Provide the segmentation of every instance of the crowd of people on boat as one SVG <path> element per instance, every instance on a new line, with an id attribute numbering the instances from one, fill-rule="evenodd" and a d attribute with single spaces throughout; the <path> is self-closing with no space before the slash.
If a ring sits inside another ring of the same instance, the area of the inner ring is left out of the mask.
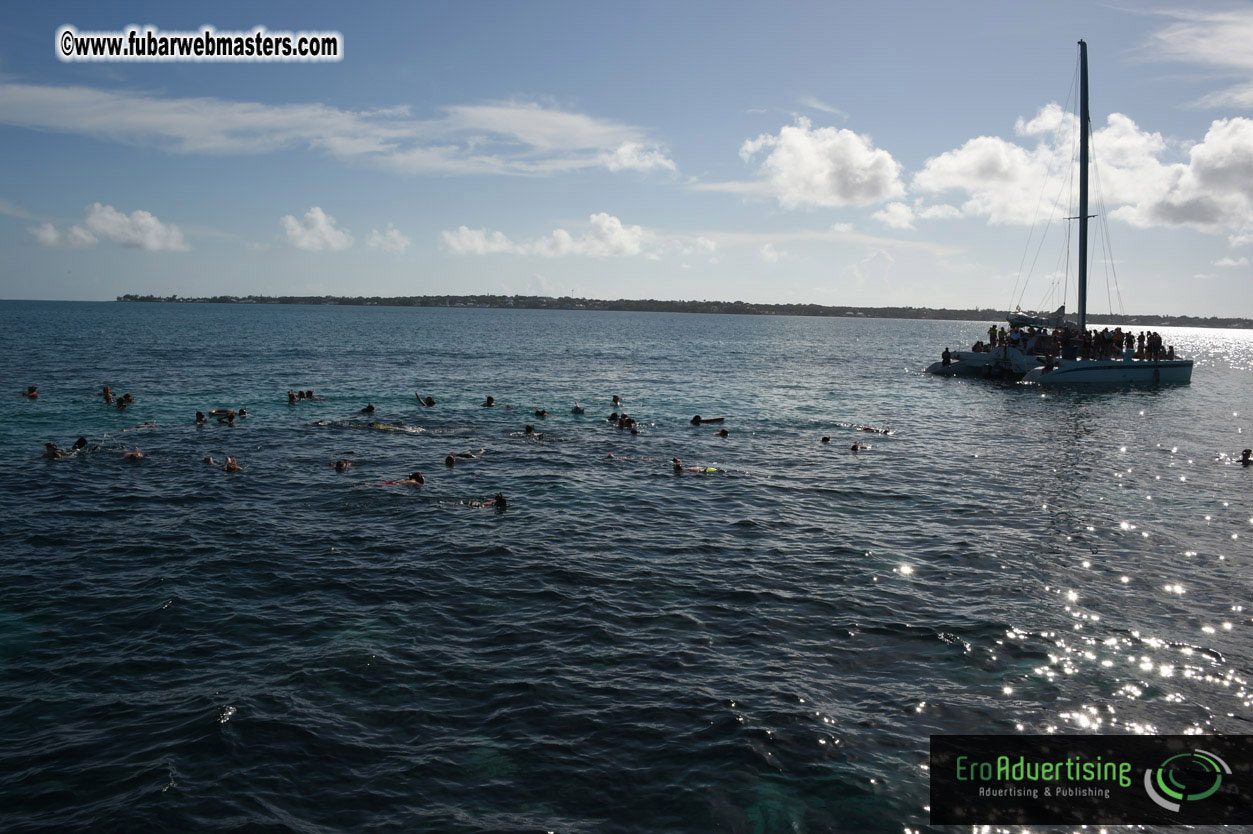
<path id="1" fill-rule="evenodd" d="M 1073 345 L 1077 356 L 1086 359 L 1114 359 L 1154 361 L 1172 361 L 1176 358 L 1174 346 L 1163 346 L 1162 336 L 1154 331 L 1141 331 L 1138 335 L 1129 330 L 1125 331 L 1120 327 L 1086 330 L 1080 338 L 1076 330 L 1071 328 L 1049 330 L 1032 327 L 1023 328 L 992 325 L 988 330 L 987 341 L 979 340 L 970 348 L 974 352 L 990 352 L 998 348 L 1008 346 L 1028 355 L 1041 355 L 1052 358 L 1062 355 L 1067 344 Z"/>

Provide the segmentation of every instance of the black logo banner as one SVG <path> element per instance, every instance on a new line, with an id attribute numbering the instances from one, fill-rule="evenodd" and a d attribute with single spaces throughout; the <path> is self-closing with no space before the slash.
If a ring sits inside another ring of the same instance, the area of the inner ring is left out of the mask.
<path id="1" fill-rule="evenodd" d="M 932 824 L 1253 824 L 1253 736 L 1172 736 L 1017 735 L 1011 736 L 930 736 L 930 817 Z"/>

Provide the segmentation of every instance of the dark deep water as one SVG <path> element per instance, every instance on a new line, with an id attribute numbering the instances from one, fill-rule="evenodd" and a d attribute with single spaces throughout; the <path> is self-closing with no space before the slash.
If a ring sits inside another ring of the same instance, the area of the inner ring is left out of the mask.
<path id="1" fill-rule="evenodd" d="M 927 828 L 927 735 L 939 732 L 1251 733 L 1253 473 L 1231 459 L 1251 444 L 1253 332 L 1162 330 L 1197 365 L 1191 387 L 1057 393 L 920 375 L 944 345 L 969 345 L 979 323 L 491 310 L 0 302 L 0 523 L 0 830 L 25 831 L 260 831 L 861 832 Z M 244 406 L 253 416 L 235 426 L 192 426 L 195 410 Z M 46 439 L 66 447 L 80 434 L 102 448 L 69 461 L 37 458 Z M 644 429 L 635 438 L 605 423 L 615 392 Z M 122 413 L 92 396 L 106 383 L 138 400 Z M 687 424 L 693 414 L 727 416 L 728 438 Z M 200 461 L 234 454 L 247 469 L 233 476 Z M 447 471 L 444 454 L 473 447 L 486 455 Z M 424 488 L 382 485 L 418 468 L 430 479 Z M 325 401 L 288 406 L 289 388 L 313 388 Z M 471 506 L 500 490 L 510 498 L 506 513 Z M 717 472 L 671 474 L 670 457 Z M 120 458 L 134 444 L 150 456 L 137 464 Z M 519 436 L 527 422 L 546 434 L 538 443 Z M 480 408 L 487 393 L 516 408 Z M 346 474 L 330 466 L 343 456 L 357 461 Z M 420 409 L 415 390 L 439 400 Z M 37 402 L 16 394 L 36 383 Z"/>

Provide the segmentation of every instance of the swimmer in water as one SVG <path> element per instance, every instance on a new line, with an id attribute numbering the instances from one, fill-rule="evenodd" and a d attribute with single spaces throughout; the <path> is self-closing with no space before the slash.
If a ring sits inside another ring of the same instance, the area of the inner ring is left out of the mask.
<path id="1" fill-rule="evenodd" d="M 616 412 L 611 413 L 607 419 L 608 422 L 615 423 L 619 420 L 619 414 Z"/>
<path id="2" fill-rule="evenodd" d="M 496 403 L 493 397 L 489 395 L 485 398 L 487 399 L 482 403 L 482 407 L 495 407 Z"/>
<path id="3" fill-rule="evenodd" d="M 123 459 L 136 462 L 147 457 L 135 446 L 132 451 L 127 452 L 123 455 Z"/>
<path id="4" fill-rule="evenodd" d="M 822 436 L 820 442 L 824 444 L 829 443 L 830 441 L 830 437 L 828 436 Z"/>
<path id="5" fill-rule="evenodd" d="M 429 397 L 424 398 L 419 392 L 414 395 L 417 397 L 419 404 L 425 407 L 432 407 L 435 405 L 435 401 L 433 397 Z"/>
<path id="6" fill-rule="evenodd" d="M 22 396 L 29 399 L 36 399 L 38 395 L 36 386 L 32 385 L 27 387 L 26 391 L 22 392 Z"/>
<path id="7" fill-rule="evenodd" d="M 549 415 L 545 409 L 535 409 L 534 414 L 536 417 L 545 418 Z"/>
<path id="8" fill-rule="evenodd" d="M 46 459 L 53 460 L 61 459 L 64 457 L 64 453 L 60 450 L 55 442 L 50 441 L 45 443 L 45 450 L 42 457 Z"/>
<path id="9" fill-rule="evenodd" d="M 727 429 L 723 428 L 716 432 L 716 436 L 722 437 L 723 438 L 728 437 L 729 433 Z"/>
<path id="10" fill-rule="evenodd" d="M 84 437 L 79 437 L 72 446 L 71 450 L 71 454 L 80 453 L 88 447 L 88 440 Z"/>
<path id="11" fill-rule="evenodd" d="M 524 428 L 524 437 L 529 439 L 532 438 L 542 440 L 544 435 L 536 432 L 534 426 L 528 423 Z"/>
<path id="12" fill-rule="evenodd" d="M 468 450 L 464 452 L 454 453 L 449 453 L 445 460 L 445 465 L 452 468 L 458 460 L 480 459 L 483 455 L 486 449 L 480 449 L 477 453 Z"/>
<path id="13" fill-rule="evenodd" d="M 247 418 L 248 414 L 247 415 L 246 409 L 241 407 L 238 411 L 238 418 L 242 420 L 243 419 Z"/>
<path id="14" fill-rule="evenodd" d="M 127 406 L 127 401 L 123 398 L 118 398 L 116 401 L 116 408 L 120 410 L 124 410 Z"/>
<path id="15" fill-rule="evenodd" d="M 204 463 L 209 465 L 216 466 L 217 464 L 212 456 L 207 456 L 201 461 Z"/>
<path id="16" fill-rule="evenodd" d="M 360 409 L 359 413 L 366 414 L 371 414 L 375 413 L 375 407 L 371 404 L 367 404 L 364 408 Z"/>
<path id="17" fill-rule="evenodd" d="M 726 418 L 722 417 L 716 418 L 703 418 L 698 414 L 691 419 L 690 424 L 694 426 L 699 426 L 706 423 L 720 423 L 724 422 Z"/>
<path id="18" fill-rule="evenodd" d="M 470 504 L 471 507 L 480 508 L 493 508 L 503 512 L 507 507 L 507 501 L 503 493 L 498 492 L 492 499 L 481 501 L 472 501 Z"/>
<path id="19" fill-rule="evenodd" d="M 104 385 L 101 392 L 99 396 L 100 396 L 107 401 L 111 401 L 113 398 L 113 393 L 109 385 Z"/>
<path id="20" fill-rule="evenodd" d="M 203 425 L 207 423 L 207 417 L 203 412 L 197 411 L 195 417 L 195 425 Z"/>
<path id="21" fill-rule="evenodd" d="M 239 472 L 242 468 L 238 463 L 235 457 L 229 457 L 228 455 L 222 468 L 225 472 L 233 474 Z"/>
<path id="22" fill-rule="evenodd" d="M 621 407 L 621 401 L 620 396 L 616 394 L 612 396 L 612 403 L 615 408 Z"/>
<path id="23" fill-rule="evenodd" d="M 294 404 L 297 402 L 297 398 L 296 393 L 289 389 L 287 396 L 288 404 Z"/>
<path id="24" fill-rule="evenodd" d="M 131 404 L 135 403 L 135 399 L 131 393 L 125 393 L 122 398 L 126 403 Z"/>
<path id="25" fill-rule="evenodd" d="M 1241 454 L 1240 462 L 1244 467 L 1253 466 L 1253 449 L 1244 449 Z"/>
<path id="26" fill-rule="evenodd" d="M 571 410 L 571 414 L 581 415 L 585 413 L 585 409 L 576 402 Z"/>
<path id="27" fill-rule="evenodd" d="M 346 471 L 353 466 L 352 461 L 345 459 L 335 460 L 333 465 L 336 471 L 341 473 Z"/>
<path id="28" fill-rule="evenodd" d="M 850 446 L 850 451 L 855 452 L 860 451 L 863 447 L 859 443 L 855 442 Z"/>

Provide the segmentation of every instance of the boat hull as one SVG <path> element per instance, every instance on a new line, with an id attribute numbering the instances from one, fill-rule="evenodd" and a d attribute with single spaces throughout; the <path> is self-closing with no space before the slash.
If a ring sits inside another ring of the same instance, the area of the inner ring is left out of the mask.
<path id="1" fill-rule="evenodd" d="M 1030 371 L 1022 377 L 1024 382 L 1048 386 L 1096 384 L 1114 385 L 1129 384 L 1190 384 L 1193 365 L 1192 360 L 1147 361 L 1143 360 L 1082 360 L 1062 360 L 1051 370 L 1046 371 L 1043 366 Z"/>
<path id="2" fill-rule="evenodd" d="M 1039 366 L 1039 360 L 1033 355 L 1025 354 L 1013 347 L 1003 346 L 987 352 L 959 351 L 953 353 L 951 364 L 945 365 L 941 362 L 936 362 L 926 368 L 925 373 L 943 376 L 967 376 L 1000 379 L 1019 380 L 1032 369 Z"/>

